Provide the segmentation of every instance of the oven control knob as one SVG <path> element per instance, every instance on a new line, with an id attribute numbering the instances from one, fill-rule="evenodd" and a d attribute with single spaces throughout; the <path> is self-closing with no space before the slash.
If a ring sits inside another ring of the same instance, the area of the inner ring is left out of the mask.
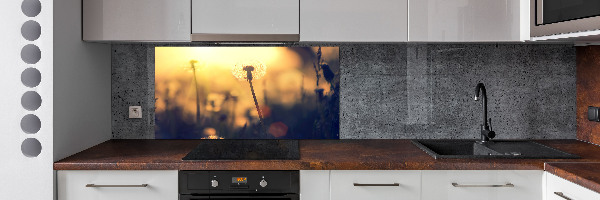
<path id="1" fill-rule="evenodd" d="M 217 180 L 211 180 L 211 187 L 215 188 L 216 186 L 217 188 L 219 184 Z"/>
<path id="2" fill-rule="evenodd" d="M 263 179 L 262 179 L 259 184 L 261 187 L 266 187 L 267 185 L 267 181 Z"/>

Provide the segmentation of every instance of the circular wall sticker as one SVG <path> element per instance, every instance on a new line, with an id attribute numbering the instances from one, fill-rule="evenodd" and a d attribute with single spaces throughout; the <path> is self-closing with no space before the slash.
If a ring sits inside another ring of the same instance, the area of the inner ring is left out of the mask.
<path id="1" fill-rule="evenodd" d="M 33 91 L 29 91 L 24 93 L 21 99 L 21 103 L 23 107 L 24 108 L 29 111 L 33 111 L 38 109 L 41 105 L 42 101 L 41 97 L 37 92 Z"/>
<path id="2" fill-rule="evenodd" d="M 22 3 L 21 7 L 22 11 L 26 16 L 30 17 L 34 17 L 38 15 L 41 11 L 41 2 L 38 0 L 24 0 Z"/>
<path id="3" fill-rule="evenodd" d="M 42 148 L 41 144 L 37 139 L 33 138 L 27 138 L 22 142 L 21 149 L 22 153 L 27 157 L 37 157 L 41 152 Z"/>
<path id="4" fill-rule="evenodd" d="M 21 80 L 24 85 L 31 88 L 35 87 L 39 85 L 41 81 L 41 75 L 40 71 L 34 68 L 28 68 L 24 70 L 21 75 Z"/>
<path id="5" fill-rule="evenodd" d="M 21 33 L 24 38 L 29 41 L 33 41 L 38 39 L 40 37 L 41 33 L 41 27 L 39 23 L 35 21 L 31 20 L 29 20 L 22 25 L 21 29 Z"/>
<path id="6" fill-rule="evenodd" d="M 32 44 L 28 44 L 23 47 L 21 51 L 21 57 L 24 62 L 28 64 L 34 64 L 38 62 L 41 58 L 41 51 L 38 46 Z"/>
<path id="7" fill-rule="evenodd" d="M 31 114 L 28 114 L 23 117 L 20 124 L 23 131 L 28 134 L 34 134 L 38 132 L 41 128 L 41 122 L 39 118 L 35 115 Z"/>

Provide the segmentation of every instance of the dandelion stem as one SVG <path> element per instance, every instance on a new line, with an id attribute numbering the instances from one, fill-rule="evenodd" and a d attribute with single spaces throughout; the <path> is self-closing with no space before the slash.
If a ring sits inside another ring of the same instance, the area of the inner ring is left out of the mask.
<path id="1" fill-rule="evenodd" d="M 249 83 L 251 91 L 253 98 L 259 117 L 260 129 L 262 133 L 264 129 L 263 118 L 258 102 L 255 94 L 252 81 L 253 79 L 252 70 L 253 72 L 255 68 L 252 66 L 245 66 L 244 69 L 247 73 L 247 75 L 246 77 Z"/>
<path id="2" fill-rule="evenodd" d="M 192 61 L 191 64 L 192 72 L 193 70 L 194 83 L 196 94 L 196 123 L 199 124 L 200 124 L 200 104 L 198 84 L 197 80 L 196 69 L 195 62 Z"/>
<path id="3" fill-rule="evenodd" d="M 322 54 L 320 45 L 318 48 L 317 55 L 317 61 L 315 64 L 313 61 L 313 65 L 316 75 L 316 83 L 317 89 L 319 86 L 319 81 L 321 74 L 320 76 L 319 70 L 320 72 L 321 58 Z"/>
<path id="4" fill-rule="evenodd" d="M 250 87 L 251 91 L 254 101 L 259 117 L 260 127 L 261 125 L 261 130 L 262 130 L 264 126 L 263 122 L 263 118 L 262 113 L 259 106 L 254 90 L 252 82 L 252 79 L 248 79 L 248 80 Z"/>

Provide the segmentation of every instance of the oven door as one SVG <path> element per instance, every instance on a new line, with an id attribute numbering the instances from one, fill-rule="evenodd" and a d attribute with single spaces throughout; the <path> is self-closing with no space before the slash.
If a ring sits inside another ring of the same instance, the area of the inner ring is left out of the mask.
<path id="1" fill-rule="evenodd" d="M 287 194 L 283 195 L 271 195 L 267 196 L 255 195 L 257 196 L 251 195 L 228 195 L 210 196 L 206 196 L 184 195 L 180 195 L 180 200 L 204 200 L 209 199 L 230 200 L 234 200 L 255 199 L 259 199 L 280 200 L 299 200 L 299 195 L 295 194 Z"/>

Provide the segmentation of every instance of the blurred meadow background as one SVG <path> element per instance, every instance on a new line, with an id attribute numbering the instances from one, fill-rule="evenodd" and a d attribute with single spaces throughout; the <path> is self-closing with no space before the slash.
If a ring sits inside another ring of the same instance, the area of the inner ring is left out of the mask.
<path id="1" fill-rule="evenodd" d="M 339 139 L 339 100 L 340 96 L 339 47 L 155 47 L 155 54 L 155 139 Z"/>

